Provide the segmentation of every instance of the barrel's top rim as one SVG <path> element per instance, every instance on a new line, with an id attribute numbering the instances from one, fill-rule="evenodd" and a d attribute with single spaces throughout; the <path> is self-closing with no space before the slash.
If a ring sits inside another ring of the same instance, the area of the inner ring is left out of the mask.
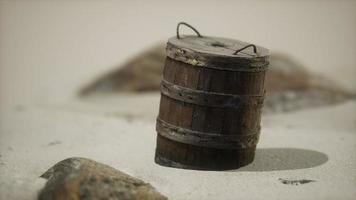
<path id="1" fill-rule="evenodd" d="M 199 54 L 203 54 L 211 56 L 211 57 L 220 56 L 238 59 L 252 59 L 264 57 L 269 57 L 269 50 L 263 47 L 256 45 L 257 53 L 254 53 L 253 48 L 247 48 L 234 55 L 235 51 L 244 47 L 251 44 L 246 42 L 240 41 L 235 39 L 225 38 L 219 37 L 205 36 L 200 37 L 192 35 L 183 35 L 179 37 L 181 38 L 173 37 L 169 38 L 168 43 L 179 49 L 186 49 L 190 50 Z"/>

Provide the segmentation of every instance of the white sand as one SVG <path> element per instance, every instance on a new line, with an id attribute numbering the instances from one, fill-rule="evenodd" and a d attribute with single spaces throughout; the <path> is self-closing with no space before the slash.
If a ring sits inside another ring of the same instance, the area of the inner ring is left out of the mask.
<path id="1" fill-rule="evenodd" d="M 263 128 L 255 163 L 237 171 L 215 172 L 183 170 L 161 167 L 153 163 L 155 143 L 154 119 L 158 111 L 158 94 L 148 94 L 140 96 L 124 95 L 93 99 L 83 101 L 76 98 L 75 93 L 81 86 L 92 78 L 110 69 L 118 62 L 122 62 L 139 50 L 174 34 L 174 23 L 183 19 L 196 24 L 205 33 L 228 36 L 258 43 L 274 50 L 287 53 L 299 59 L 311 69 L 329 75 L 351 89 L 355 89 L 356 18 L 355 1 L 327 2 L 282 3 L 278 1 L 243 3 L 236 1 L 221 3 L 207 2 L 201 11 L 206 11 L 210 14 L 201 18 L 199 8 L 202 2 L 188 6 L 180 1 L 170 5 L 164 1 L 143 6 L 139 3 L 87 1 L 45 1 L 33 2 L 1 1 L 0 8 L 0 199 L 35 199 L 38 191 L 46 182 L 38 177 L 56 162 L 69 157 L 78 156 L 87 157 L 107 164 L 149 182 L 171 199 L 352 199 L 356 196 L 356 102 L 348 102 L 340 105 L 266 117 L 263 120 Z M 282 184 L 278 179 L 312 179 L 316 182 L 296 186 Z M 249 24 L 264 24 L 250 28 Z"/>
<path id="2" fill-rule="evenodd" d="M 91 100 L 83 103 L 74 99 L 66 104 L 10 105 L 2 113 L 0 149 L 1 154 L 0 175 L 0 199 L 34 199 L 38 190 L 42 187 L 44 181 L 37 177 L 55 163 L 63 159 L 74 156 L 86 157 L 109 164 L 114 167 L 151 183 L 160 191 L 172 199 L 264 199 L 268 198 L 275 199 L 352 199 L 355 195 L 356 162 L 355 150 L 356 152 L 355 118 L 356 102 L 349 102 L 342 105 L 276 116 L 270 116 L 265 119 L 256 159 L 253 164 L 235 171 L 221 172 L 192 171 L 167 168 L 156 165 L 153 161 L 155 144 L 154 118 L 157 112 L 158 94 L 151 94 L 138 97 L 121 96 L 109 97 L 105 100 Z M 311 179 L 317 182 L 295 186 L 282 184 L 278 179 Z M 110 100 L 118 99 L 117 104 Z M 147 107 L 144 112 L 142 107 Z"/>

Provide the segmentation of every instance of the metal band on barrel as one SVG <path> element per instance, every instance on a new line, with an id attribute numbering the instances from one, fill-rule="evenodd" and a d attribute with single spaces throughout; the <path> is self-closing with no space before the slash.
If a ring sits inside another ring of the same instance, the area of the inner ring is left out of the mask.
<path id="1" fill-rule="evenodd" d="M 263 104 L 264 96 L 239 95 L 226 94 L 220 93 L 208 92 L 200 90 L 195 90 L 173 84 L 163 79 L 161 83 L 161 93 L 164 95 L 174 99 L 188 103 L 204 106 L 226 108 L 239 108 L 242 106 L 249 105 L 257 107 L 257 108 L 261 108 Z"/>
<path id="2" fill-rule="evenodd" d="M 175 126 L 164 121 L 158 118 L 157 120 L 156 129 L 158 134 L 171 140 L 176 141 L 182 143 L 194 145 L 199 146 L 214 148 L 231 149 L 243 149 L 252 147 L 256 146 L 259 138 L 260 128 L 257 130 L 247 135 L 236 135 L 238 134 L 231 135 L 227 135 L 210 133 L 195 131 Z"/>

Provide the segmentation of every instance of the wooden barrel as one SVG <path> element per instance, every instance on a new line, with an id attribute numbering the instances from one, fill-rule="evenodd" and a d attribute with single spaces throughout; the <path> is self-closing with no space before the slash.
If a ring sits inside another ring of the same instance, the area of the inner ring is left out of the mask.
<path id="1" fill-rule="evenodd" d="M 156 126 L 157 134 L 157 142 L 155 162 L 161 165 L 180 168 L 207 170 L 217 170 L 236 169 L 253 161 L 254 155 L 260 132 L 261 110 L 265 94 L 264 83 L 266 70 L 268 66 L 268 50 L 264 48 L 231 39 L 201 36 L 194 36 L 174 37 L 169 39 L 166 51 L 167 55 L 161 85 L 161 96 L 159 113 Z"/>

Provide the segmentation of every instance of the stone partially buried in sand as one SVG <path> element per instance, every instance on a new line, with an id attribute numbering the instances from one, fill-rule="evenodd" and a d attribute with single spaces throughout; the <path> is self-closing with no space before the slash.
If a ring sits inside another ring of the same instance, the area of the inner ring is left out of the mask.
<path id="1" fill-rule="evenodd" d="M 43 178 L 49 179 L 45 186 L 41 191 L 38 197 L 41 200 L 84 200 L 92 200 L 100 199 L 121 200 L 166 200 L 167 198 L 154 189 L 151 185 L 117 170 L 107 165 L 99 163 L 95 161 L 83 158 L 68 158 L 56 164 L 41 176 Z"/>
<path id="2" fill-rule="evenodd" d="M 165 44 L 159 44 L 150 48 L 139 55 L 130 60 L 122 66 L 111 71 L 101 76 L 80 90 L 80 96 L 86 96 L 104 93 L 127 92 L 157 91 L 160 87 L 161 77 L 164 63 L 165 59 Z"/>

